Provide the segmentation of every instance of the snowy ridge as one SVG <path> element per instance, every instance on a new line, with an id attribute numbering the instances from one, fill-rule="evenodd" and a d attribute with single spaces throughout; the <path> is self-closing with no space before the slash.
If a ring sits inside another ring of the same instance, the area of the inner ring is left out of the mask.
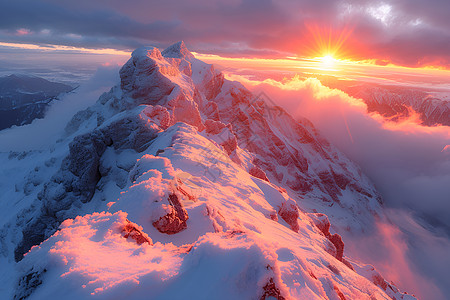
<path id="1" fill-rule="evenodd" d="M 15 275 L 0 292 L 5 297 L 20 299 L 68 298 L 79 299 L 90 298 L 165 299 L 269 299 L 415 299 L 400 292 L 372 268 L 345 257 L 345 231 L 366 232 L 376 217 L 383 218 L 381 198 L 374 187 L 357 166 L 320 136 L 306 119 L 298 123 L 280 108 L 274 107 L 261 95 L 255 97 L 239 83 L 227 81 L 212 66 L 196 60 L 181 41 L 162 52 L 152 47 L 138 48 L 120 71 L 121 84 L 102 96 L 94 106 L 78 113 L 66 127 L 66 136 L 48 153 L 9 154 L 10 166 L 4 170 L 3 176 L 13 173 L 16 163 L 24 166 L 34 161 L 25 181 L 5 193 L 18 205 L 11 205 L 10 216 L 1 221 L 2 261 L 7 267 L 0 274 L 12 271 Z"/>
<path id="2" fill-rule="evenodd" d="M 369 112 L 375 111 L 386 117 L 395 119 L 410 116 L 411 110 L 418 114 L 423 125 L 430 126 L 443 125 L 450 126 L 450 103 L 446 98 L 445 93 L 433 92 L 429 93 L 421 90 L 407 89 L 399 87 L 376 87 L 363 84 L 344 89 L 346 92 L 355 97 L 360 98 L 368 105 Z"/>

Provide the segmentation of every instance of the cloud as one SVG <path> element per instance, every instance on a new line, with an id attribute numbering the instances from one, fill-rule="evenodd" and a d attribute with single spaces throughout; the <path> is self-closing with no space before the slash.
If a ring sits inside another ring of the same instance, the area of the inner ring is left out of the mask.
<path id="1" fill-rule="evenodd" d="M 449 291 L 450 270 L 446 267 L 450 264 L 450 259 L 447 254 L 450 244 L 448 239 L 432 235 L 416 222 L 410 214 L 398 209 L 391 209 L 386 211 L 393 223 L 378 221 L 373 231 L 363 236 L 350 236 L 345 239 L 345 252 L 349 257 L 372 264 L 389 282 L 393 282 L 398 288 L 414 294 L 420 299 L 427 299 L 444 300 Z"/>
<path id="2" fill-rule="evenodd" d="M 51 105 L 43 119 L 36 119 L 30 124 L 0 131 L 0 151 L 22 151 L 48 149 L 48 145 L 55 143 L 56 140 L 60 138 L 68 121 L 72 118 L 75 113 L 90 106 L 96 102 L 101 94 L 109 90 L 114 85 L 119 83 L 118 71 L 120 67 L 117 65 L 99 67 L 97 71 L 92 78 L 83 84 L 73 93 L 67 94 L 60 100 Z"/>
<path id="3" fill-rule="evenodd" d="M 0 39 L 4 41 L 17 42 L 58 44 L 82 47 L 102 47 L 122 49 L 131 49 L 148 43 L 162 48 L 179 40 L 184 40 L 192 50 L 199 52 L 220 53 L 236 56 L 243 52 L 261 56 L 271 56 L 275 53 L 289 53 L 302 56 L 322 51 L 317 43 L 318 39 L 340 45 L 339 54 L 355 59 L 371 59 L 384 63 L 388 61 L 407 66 L 437 65 L 450 66 L 450 22 L 446 13 L 450 9 L 448 1 L 440 0 L 425 1 L 387 0 L 382 2 L 365 0 L 361 1 L 313 1 L 309 0 L 295 1 L 250 0 L 216 1 L 201 0 L 181 1 L 173 0 L 161 2 L 137 0 L 131 4 L 121 1 L 90 1 L 84 0 L 68 2 L 33 0 L 24 0 L 19 2 L 10 1 L 3 3 L 0 12 Z M 25 35 L 17 35 L 18 32 L 29 32 Z"/>

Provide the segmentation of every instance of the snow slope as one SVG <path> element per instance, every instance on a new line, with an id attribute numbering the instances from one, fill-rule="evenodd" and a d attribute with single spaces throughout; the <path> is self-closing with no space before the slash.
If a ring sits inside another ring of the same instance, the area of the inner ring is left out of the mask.
<path id="1" fill-rule="evenodd" d="M 322 137 L 307 120 L 296 121 L 280 108 L 272 106 L 265 95 L 253 95 L 237 82 L 228 81 L 212 66 L 195 59 L 181 41 L 162 51 L 152 47 L 138 48 L 120 71 L 121 84 L 102 96 L 95 105 L 76 114 L 66 128 L 66 135 L 48 151 L 0 154 L 5 166 L 0 176 L 16 180 L 15 186 L 1 185 L 0 205 L 8 211 L 0 222 L 2 277 L 0 297 L 17 299 L 72 298 L 183 299 L 189 298 L 211 299 L 300 299 L 414 299 L 390 284 L 373 268 L 345 256 L 343 237 L 347 231 L 363 233 L 370 230 L 376 218 L 384 218 L 381 197 L 359 168 Z"/>

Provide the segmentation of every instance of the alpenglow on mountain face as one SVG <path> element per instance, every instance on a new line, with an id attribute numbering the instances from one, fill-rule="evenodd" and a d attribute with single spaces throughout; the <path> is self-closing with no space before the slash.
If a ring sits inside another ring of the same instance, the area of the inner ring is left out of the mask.
<path id="1" fill-rule="evenodd" d="M 345 232 L 363 232 L 372 226 L 375 218 L 385 218 L 381 198 L 374 187 L 355 164 L 322 137 L 306 119 L 297 122 L 279 107 L 271 105 L 264 95 L 253 95 L 239 83 L 227 80 L 211 66 L 196 59 L 181 41 L 161 52 L 155 47 L 138 48 L 120 71 L 121 83 L 100 97 L 95 105 L 76 114 L 66 127 L 65 136 L 47 152 L 0 153 L 0 159 L 4 164 L 2 177 L 19 178 L 12 187 L 1 182 L 0 250 L 1 276 L 0 298 L 11 299 L 241 299 L 394 299 L 415 299 L 402 293 L 371 266 L 354 260 L 345 253 Z"/>

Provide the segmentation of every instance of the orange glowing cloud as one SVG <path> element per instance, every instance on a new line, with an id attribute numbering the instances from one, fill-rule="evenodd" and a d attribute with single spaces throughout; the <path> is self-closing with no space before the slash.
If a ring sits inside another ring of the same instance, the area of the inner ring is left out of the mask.
<path id="1" fill-rule="evenodd" d="M 22 28 L 17 30 L 16 31 L 15 35 L 20 36 L 28 35 L 32 33 L 31 32 L 29 29 Z"/>
<path id="2" fill-rule="evenodd" d="M 90 48 L 78 47 L 59 45 L 48 45 L 46 46 L 34 44 L 14 43 L 0 42 L 0 46 L 10 48 L 24 49 L 31 50 L 55 51 L 69 51 L 82 53 L 99 54 L 121 55 L 130 56 L 131 52 L 107 48 L 94 49 Z M 23 34 L 27 34 L 25 31 Z"/>

